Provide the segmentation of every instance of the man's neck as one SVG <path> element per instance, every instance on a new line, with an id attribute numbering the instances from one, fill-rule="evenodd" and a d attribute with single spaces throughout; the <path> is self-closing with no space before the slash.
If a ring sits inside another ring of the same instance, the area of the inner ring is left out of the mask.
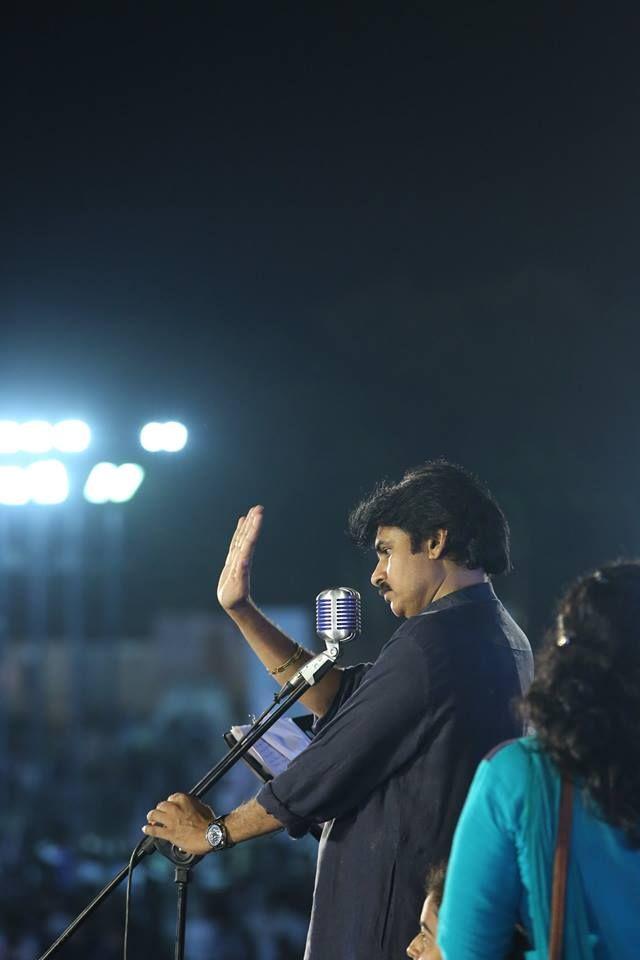
<path id="1" fill-rule="evenodd" d="M 488 582 L 488 576 L 480 569 L 471 570 L 454 565 L 446 574 L 444 579 L 438 588 L 431 601 L 432 602 L 440 599 L 449 594 L 473 585 Z"/>

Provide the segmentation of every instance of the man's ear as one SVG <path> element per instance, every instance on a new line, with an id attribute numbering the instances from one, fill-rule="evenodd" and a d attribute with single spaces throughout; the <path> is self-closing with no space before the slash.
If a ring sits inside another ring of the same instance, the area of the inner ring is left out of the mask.
<path id="1" fill-rule="evenodd" d="M 427 554 L 429 558 L 433 560 L 438 559 L 442 556 L 446 545 L 447 535 L 447 531 L 444 529 L 439 529 L 435 534 L 428 538 L 426 543 L 427 547 Z"/>

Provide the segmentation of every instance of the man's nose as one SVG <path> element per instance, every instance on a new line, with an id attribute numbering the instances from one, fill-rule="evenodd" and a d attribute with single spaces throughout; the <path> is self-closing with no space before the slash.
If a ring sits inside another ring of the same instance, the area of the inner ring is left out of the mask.
<path id="1" fill-rule="evenodd" d="M 386 574 L 386 566 L 380 560 L 374 570 L 371 576 L 370 581 L 374 587 L 378 587 L 384 581 Z"/>
<path id="2" fill-rule="evenodd" d="M 419 956 L 419 948 L 418 941 L 419 937 L 417 935 L 411 942 L 407 948 L 406 953 L 410 960 L 418 960 Z"/>

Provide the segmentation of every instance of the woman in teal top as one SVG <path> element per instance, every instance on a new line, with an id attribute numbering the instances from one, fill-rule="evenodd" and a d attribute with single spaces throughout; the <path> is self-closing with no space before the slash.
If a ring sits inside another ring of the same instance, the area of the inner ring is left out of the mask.
<path id="1" fill-rule="evenodd" d="M 640 958 L 640 563 L 609 566 L 573 585 L 562 602 L 557 624 L 539 662 L 538 674 L 524 702 L 525 713 L 536 730 L 535 736 L 511 742 L 494 750 L 479 766 L 455 834 L 438 925 L 438 942 L 445 960 L 498 960 L 508 953 L 516 922 L 524 923 L 532 947 L 526 957 L 547 960 L 553 861 L 562 775 L 575 784 L 563 955 L 566 960 L 633 960 Z"/>

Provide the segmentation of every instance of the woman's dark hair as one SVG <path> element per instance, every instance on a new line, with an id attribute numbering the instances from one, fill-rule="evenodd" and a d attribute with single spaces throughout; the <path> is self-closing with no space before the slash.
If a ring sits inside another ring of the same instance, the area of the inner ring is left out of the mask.
<path id="1" fill-rule="evenodd" d="M 481 568 L 488 574 L 499 574 L 510 570 L 509 528 L 504 514 L 486 487 L 468 471 L 444 460 L 435 460 L 409 470 L 399 483 L 381 482 L 352 512 L 349 519 L 349 531 L 352 538 L 359 546 L 372 547 L 378 526 L 397 526 L 410 535 L 413 553 L 418 552 L 424 542 L 441 529 L 448 531 L 443 555 L 469 569 Z"/>
<path id="2" fill-rule="evenodd" d="M 536 677 L 523 703 L 524 715 L 533 723 L 541 746 L 549 755 L 562 776 L 583 784 L 599 815 L 611 825 L 622 829 L 633 846 L 640 848 L 640 562 L 621 562 L 604 568 L 577 581 L 560 601 L 557 627 L 550 633 L 538 662 Z"/>

